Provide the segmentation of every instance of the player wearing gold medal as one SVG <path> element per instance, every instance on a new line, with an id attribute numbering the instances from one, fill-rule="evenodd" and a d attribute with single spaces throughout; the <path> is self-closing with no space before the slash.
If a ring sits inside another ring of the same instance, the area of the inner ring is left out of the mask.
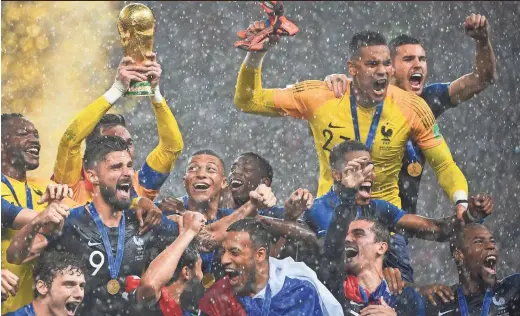
<path id="1" fill-rule="evenodd" d="M 85 298 L 77 310 L 78 315 L 129 315 L 131 306 L 122 297 L 122 286 L 127 275 L 141 275 L 149 260 L 150 251 L 161 239 L 178 235 L 178 226 L 161 214 L 159 224 L 144 234 L 139 234 L 140 226 L 135 212 L 128 210 L 131 204 L 131 185 L 134 172 L 132 159 L 127 144 L 122 138 L 114 136 L 102 136 L 88 143 L 83 161 L 88 179 L 93 185 L 92 202 L 54 215 L 58 222 L 40 225 L 29 223 L 16 234 L 13 241 L 7 251 L 7 261 L 16 264 L 23 262 L 28 256 L 28 248 L 34 253 L 55 249 L 72 253 L 79 257 L 86 265 L 88 278 L 85 290 Z M 45 235 L 44 245 L 35 251 L 32 240 L 41 227 L 51 231 L 60 231 L 60 234 Z"/>
<path id="2" fill-rule="evenodd" d="M 451 82 L 425 84 L 428 72 L 427 63 L 427 58 L 424 47 L 420 40 L 407 35 L 401 35 L 393 39 L 389 44 L 393 65 L 395 70 L 392 83 L 404 90 L 412 92 L 423 98 L 431 109 L 436 118 L 449 109 L 455 107 L 462 102 L 470 99 L 490 85 L 496 75 L 496 63 L 489 35 L 489 23 L 485 16 L 478 14 L 471 14 L 464 20 L 464 30 L 466 35 L 474 39 L 476 44 L 476 54 L 473 72 L 464 75 Z M 416 213 L 417 202 L 421 177 L 425 158 L 415 145 L 409 140 L 399 177 L 399 185 L 402 209 L 409 213 Z M 326 77 L 325 81 L 330 89 L 334 91 L 337 97 L 341 97 L 347 88 L 348 80 L 345 74 L 334 74 Z"/>
<path id="3" fill-rule="evenodd" d="M 354 78 L 349 82 L 347 93 L 341 98 L 336 98 L 323 81 L 304 81 L 285 89 L 263 89 L 261 82 L 261 64 L 265 53 L 255 53 L 249 52 L 240 70 L 236 86 L 235 105 L 244 112 L 273 116 L 291 116 L 307 120 L 310 125 L 314 138 L 320 166 L 320 176 L 318 196 L 323 195 L 332 185 L 331 170 L 328 162 L 330 150 L 338 143 L 348 139 L 355 139 L 365 143 L 371 152 L 377 176 L 372 194 L 375 198 L 386 200 L 399 207 L 401 203 L 399 196 L 398 179 L 407 140 L 411 138 L 419 145 L 436 174 L 441 186 L 453 202 L 467 200 L 467 183 L 464 176 L 453 160 L 448 147 L 441 135 L 431 111 L 422 98 L 388 84 L 392 73 L 390 53 L 384 37 L 374 32 L 364 32 L 354 35 L 349 46 L 351 57 L 347 64 L 350 74 Z M 265 26 L 263 22 L 256 22 L 248 29 L 254 32 L 261 31 Z M 278 40 L 274 35 L 263 41 L 266 49 Z M 461 219 L 467 206 L 461 205 L 456 209 Z"/>

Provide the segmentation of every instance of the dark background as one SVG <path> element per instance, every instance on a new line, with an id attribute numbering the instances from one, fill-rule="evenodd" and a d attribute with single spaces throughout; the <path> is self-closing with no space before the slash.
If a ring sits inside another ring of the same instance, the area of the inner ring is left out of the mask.
<path id="1" fill-rule="evenodd" d="M 519 17 L 520 2 L 397 2 L 286 2 L 286 15 L 300 26 L 300 32 L 294 38 L 286 38 L 266 56 L 263 69 L 263 87 L 281 87 L 308 79 L 323 79 L 327 74 L 345 72 L 348 43 L 354 33 L 367 29 L 382 32 L 389 40 L 403 32 L 422 39 L 427 53 L 430 83 L 451 81 L 472 71 L 475 55 L 475 45 L 472 39 L 464 35 L 462 24 L 465 18 L 472 13 L 484 14 L 489 20 L 491 37 L 497 60 L 498 78 L 496 83 L 478 96 L 445 113 L 439 120 L 441 130 L 452 151 L 454 158 L 468 179 L 471 192 L 489 191 L 495 198 L 495 213 L 486 223 L 498 239 L 501 253 L 499 277 L 519 271 L 520 140 L 519 115 L 520 54 Z M 309 188 L 313 193 L 317 190 L 318 165 L 312 137 L 309 133 L 306 122 L 290 118 L 266 118 L 245 114 L 235 109 L 233 99 L 237 74 L 245 53 L 233 47 L 237 31 L 245 28 L 253 21 L 266 18 L 255 2 L 146 2 L 157 17 L 155 45 L 163 70 L 161 88 L 178 121 L 184 138 L 185 148 L 161 193 L 161 197 L 184 195 L 182 177 L 189 155 L 200 148 L 212 148 L 222 155 L 228 167 L 240 152 L 255 151 L 268 159 L 274 167 L 275 175 L 273 187 L 280 204 L 298 187 Z M 110 11 L 101 3 L 78 4 L 69 9 L 70 4 L 43 4 L 2 2 L 3 7 L 19 8 L 18 16 L 10 14 L 10 24 L 2 25 L 2 57 L 15 62 L 19 57 L 4 49 L 4 38 L 12 27 L 23 40 L 25 32 L 24 13 L 41 10 L 40 16 L 61 10 L 56 18 L 48 18 L 48 35 L 51 41 L 58 31 L 69 30 L 71 36 L 85 25 L 90 25 L 92 38 L 72 43 L 64 37 L 64 44 L 84 46 L 84 51 L 102 45 L 109 56 L 94 67 L 107 70 L 92 79 L 92 86 L 76 84 L 76 109 L 64 104 L 63 94 L 70 92 L 62 88 L 51 101 L 62 108 L 53 113 L 71 112 L 51 118 L 62 123 L 53 129 L 38 125 L 45 133 L 56 132 L 50 142 L 56 145 L 72 115 L 101 94 L 110 86 L 122 53 L 118 40 L 115 24 L 118 12 L 126 3 L 110 3 Z M 417 282 L 456 283 L 456 275 L 447 244 L 411 240 L 410 244 Z M 135 139 L 137 165 L 141 164 L 158 141 L 154 115 L 148 100 L 133 101 L 128 99 L 119 102 L 115 110 L 125 115 Z M 451 203 L 440 188 L 432 171 L 428 166 L 423 177 L 418 207 L 420 215 L 439 217 L 453 214 Z M 75 77 L 83 78 L 91 73 L 90 65 L 53 48 L 46 51 L 48 55 L 74 60 L 74 64 L 55 62 L 42 72 L 56 81 L 49 73 L 57 67 L 71 68 Z M 8 74 L 16 74 L 10 64 L 2 62 L 2 85 L 4 90 Z M 3 93 L 2 102 L 20 100 Z M 71 17 L 77 16 L 78 24 L 67 22 Z M 24 76 L 29 68 L 19 64 Z M 46 94 L 54 88 L 51 84 L 45 87 Z M 11 47 L 17 48 L 17 42 L 11 42 Z M 92 27 L 98 23 L 100 31 Z"/>
<path id="2" fill-rule="evenodd" d="M 484 14 L 489 19 L 491 37 L 497 60 L 498 81 L 478 96 L 445 113 L 439 120 L 442 132 L 451 148 L 454 158 L 468 179 L 471 192 L 489 191 L 495 198 L 495 215 L 486 222 L 498 239 L 502 258 L 499 273 L 501 277 L 519 270 L 519 247 L 520 235 L 518 227 L 520 164 L 519 94 L 520 38 L 518 34 L 519 3 L 510 2 L 496 3 L 451 2 L 377 3 L 315 2 L 285 2 L 286 15 L 298 24 L 300 31 L 294 38 L 286 38 L 266 56 L 263 68 L 263 87 L 281 87 L 308 79 L 322 79 L 330 73 L 344 73 L 349 39 L 354 33 L 367 29 L 381 32 L 390 39 L 403 32 L 422 39 L 427 53 L 430 83 L 451 81 L 473 70 L 475 45 L 472 39 L 464 35 L 462 24 L 465 18 L 472 13 Z M 290 118 L 265 118 L 239 112 L 233 105 L 236 76 L 245 53 L 233 47 L 237 31 L 246 27 L 254 20 L 264 19 L 261 9 L 253 3 L 149 3 L 157 18 L 156 46 L 164 71 L 161 86 L 175 114 L 184 137 L 185 149 L 162 192 L 162 196 L 183 194 L 182 175 L 190 154 L 198 149 L 208 147 L 222 154 L 228 166 L 240 152 L 254 151 L 269 159 L 275 170 L 274 190 L 281 203 L 298 186 L 317 191 L 318 165 L 312 136 L 309 136 L 306 122 Z M 410 244 L 417 281 L 455 283 L 456 275 L 447 244 L 412 240 Z M 428 167 L 423 178 L 418 209 L 420 215 L 435 217 L 452 215 L 453 211 L 450 203 L 439 186 L 432 170 Z M 139 113 L 130 118 L 134 135 L 150 135 L 155 129 L 153 117 Z M 152 149 L 155 143 L 141 136 L 136 143 L 141 160 Z"/>

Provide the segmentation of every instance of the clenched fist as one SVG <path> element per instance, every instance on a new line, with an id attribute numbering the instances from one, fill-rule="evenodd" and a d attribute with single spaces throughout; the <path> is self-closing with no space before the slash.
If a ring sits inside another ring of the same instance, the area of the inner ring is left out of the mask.
<path id="1" fill-rule="evenodd" d="M 249 193 L 250 202 L 258 208 L 256 209 L 264 209 L 274 207 L 277 201 L 270 187 L 268 187 L 264 184 L 262 184 L 257 187 L 257 189 Z"/>
<path id="2" fill-rule="evenodd" d="M 285 215 L 285 219 L 294 221 L 298 219 L 305 210 L 311 208 L 313 203 L 313 196 L 307 189 L 303 189 L 299 188 L 301 189 L 296 190 L 285 203 L 284 211 Z"/>
<path id="3" fill-rule="evenodd" d="M 488 39 L 488 22 L 485 16 L 478 14 L 472 14 L 467 17 L 464 23 L 465 34 L 469 36 L 478 41 L 484 41 Z"/>
<path id="4" fill-rule="evenodd" d="M 201 230 L 205 224 L 206 220 L 203 214 L 199 212 L 186 211 L 183 215 L 183 228 L 185 232 L 189 231 L 197 235 Z"/>

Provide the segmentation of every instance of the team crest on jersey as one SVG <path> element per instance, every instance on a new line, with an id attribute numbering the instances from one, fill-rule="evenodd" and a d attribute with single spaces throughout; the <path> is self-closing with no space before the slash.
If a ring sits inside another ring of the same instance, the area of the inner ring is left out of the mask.
<path id="1" fill-rule="evenodd" d="M 505 304 L 505 299 L 501 297 L 497 300 L 494 296 L 492 300 L 493 302 L 493 304 L 497 306 L 501 306 Z"/>
<path id="2" fill-rule="evenodd" d="M 136 246 L 136 253 L 135 260 L 139 261 L 144 259 L 144 239 L 138 236 L 133 236 L 133 240 Z"/>
<path id="3" fill-rule="evenodd" d="M 390 142 L 390 137 L 392 136 L 393 132 L 393 130 L 392 129 L 388 127 L 388 123 L 386 123 L 386 124 L 382 126 L 381 131 L 382 137 L 383 135 L 382 142 L 384 145 L 388 145 Z"/>
<path id="4" fill-rule="evenodd" d="M 144 241 L 141 237 L 137 236 L 134 236 L 133 239 L 134 243 L 138 246 L 142 246 L 141 247 L 144 245 Z"/>

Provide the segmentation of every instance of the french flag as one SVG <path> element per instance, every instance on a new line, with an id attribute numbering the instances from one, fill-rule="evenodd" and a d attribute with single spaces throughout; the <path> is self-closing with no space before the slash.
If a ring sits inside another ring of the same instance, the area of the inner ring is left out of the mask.
<path id="1" fill-rule="evenodd" d="M 301 262 L 296 262 L 290 257 L 280 260 L 269 257 L 269 276 L 268 285 L 253 297 L 235 297 L 232 293 L 227 277 L 217 282 L 209 289 L 200 305 L 202 311 L 209 315 L 224 315 L 273 316 L 320 315 L 330 316 L 343 315 L 342 307 L 330 292 L 318 279 L 314 271 Z"/>

